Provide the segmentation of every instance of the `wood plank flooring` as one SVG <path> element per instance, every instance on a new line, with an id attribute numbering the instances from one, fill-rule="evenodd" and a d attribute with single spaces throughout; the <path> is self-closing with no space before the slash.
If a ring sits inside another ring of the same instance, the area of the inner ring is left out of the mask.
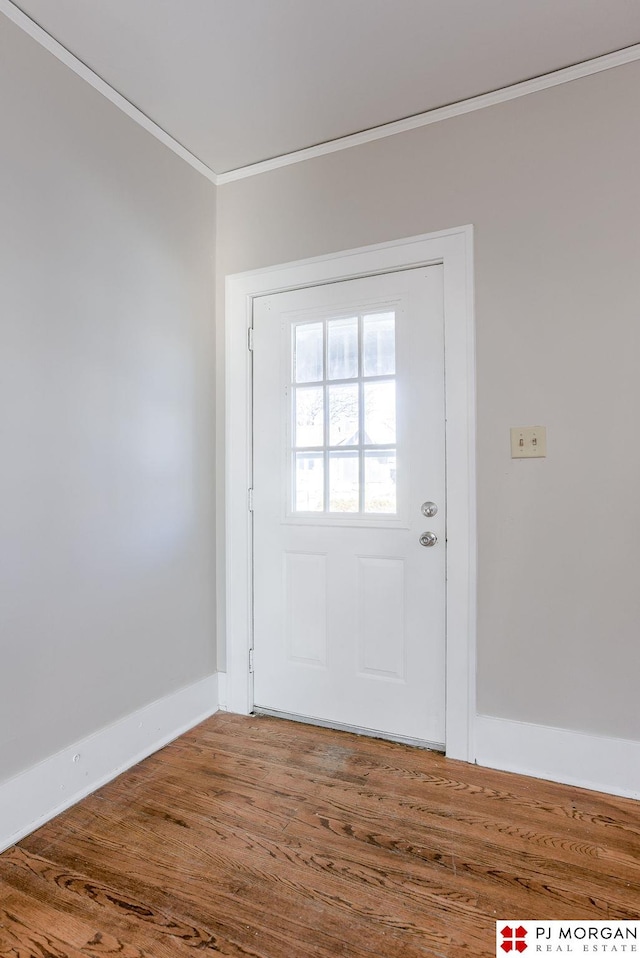
<path id="1" fill-rule="evenodd" d="M 638 919 L 640 915 L 640 803 L 471 766 L 418 749 L 264 717 L 243 717 L 219 713 L 0 856 L 0 955 L 4 958 L 180 958 L 198 953 L 246 958 L 421 958 L 495 955 L 495 919 Z"/>

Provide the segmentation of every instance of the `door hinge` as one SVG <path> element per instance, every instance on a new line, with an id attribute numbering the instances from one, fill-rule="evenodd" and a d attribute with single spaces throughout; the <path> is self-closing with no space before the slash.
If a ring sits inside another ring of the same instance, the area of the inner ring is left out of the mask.
<path id="1" fill-rule="evenodd" d="M 254 492 L 253 488 L 248 488 L 248 511 L 253 513 L 254 507 Z"/>
<path id="2" fill-rule="evenodd" d="M 252 647 L 249 651 L 249 672 L 252 673 L 254 672 L 254 650 Z"/>
<path id="3" fill-rule="evenodd" d="M 254 331 L 253 327 L 249 327 L 248 330 L 247 342 L 249 351 L 253 351 L 254 347 Z"/>

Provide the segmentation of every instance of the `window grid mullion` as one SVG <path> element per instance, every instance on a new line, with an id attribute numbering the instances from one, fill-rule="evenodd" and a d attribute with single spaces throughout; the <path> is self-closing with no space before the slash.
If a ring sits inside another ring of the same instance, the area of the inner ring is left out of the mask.
<path id="1" fill-rule="evenodd" d="M 375 376 L 359 376 L 347 378 L 333 379 L 327 379 L 297 384 L 303 386 L 318 386 L 324 383 L 331 385 L 355 385 L 359 380 L 363 380 L 369 383 L 391 381 L 395 378 L 395 374 L 390 373 L 386 373 Z"/>
<path id="2" fill-rule="evenodd" d="M 358 449 L 359 493 L 359 514 L 364 513 L 364 429 L 364 409 L 363 360 L 363 318 L 360 314 L 358 317 L 358 434 L 359 438 Z"/>
<path id="3" fill-rule="evenodd" d="M 328 326 L 326 318 L 323 322 L 323 381 L 322 385 L 323 395 L 323 409 L 324 443 L 323 455 L 324 469 L 324 513 L 328 515 L 330 511 L 330 473 L 329 440 L 330 436 L 328 378 Z"/>

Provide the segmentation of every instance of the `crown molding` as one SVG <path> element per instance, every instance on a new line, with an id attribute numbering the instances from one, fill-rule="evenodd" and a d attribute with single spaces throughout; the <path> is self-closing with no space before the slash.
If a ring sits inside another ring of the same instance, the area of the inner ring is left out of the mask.
<path id="1" fill-rule="evenodd" d="M 10 0 L 0 0 L 0 12 L 15 24 L 95 89 L 125 114 L 210 181 L 216 185 L 217 181 L 216 175 L 211 169 L 106 82 L 23 12 Z"/>
<path id="2" fill-rule="evenodd" d="M 0 0 L 0 12 L 4 15 L 138 124 L 216 186 L 222 185 L 406 132 L 489 107 L 611 69 L 640 59 L 640 43 L 617 51 L 481 95 L 332 140 L 307 148 L 218 174 L 118 92 L 17 7 L 11 0 Z"/>
<path id="3" fill-rule="evenodd" d="M 347 136 L 217 175 L 217 185 L 222 185 L 322 156 L 430 125 L 448 119 L 489 107 L 611 69 L 640 59 L 640 43 L 621 50 L 592 59 L 497 90 Z"/>

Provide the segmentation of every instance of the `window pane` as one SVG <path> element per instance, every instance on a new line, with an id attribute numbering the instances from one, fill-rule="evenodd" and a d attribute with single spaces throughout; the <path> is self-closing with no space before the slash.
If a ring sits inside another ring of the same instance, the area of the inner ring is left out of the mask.
<path id="1" fill-rule="evenodd" d="M 395 374 L 395 314 L 391 312 L 363 316 L 363 376 L 369 376 Z"/>
<path id="2" fill-rule="evenodd" d="M 370 452 L 365 452 L 365 493 L 364 511 L 368 513 L 381 513 L 392 514 L 397 512 L 396 493 L 396 451 L 382 452 Z"/>
<path id="3" fill-rule="evenodd" d="M 320 446 L 324 445 L 324 416 L 323 387 L 304 387 L 295 389 L 295 445 L 299 447 Z"/>
<path id="4" fill-rule="evenodd" d="M 294 381 L 299 382 L 315 382 L 323 380 L 323 323 L 314 323 L 312 324 L 300 324 L 295 326 L 294 351 Z"/>
<path id="5" fill-rule="evenodd" d="M 329 465 L 330 511 L 344 513 L 357 513 L 359 509 L 359 458 L 357 453 L 331 452 Z"/>
<path id="6" fill-rule="evenodd" d="M 332 320 L 327 323 L 328 349 L 328 379 L 341 379 L 356 378 L 358 374 L 358 321 L 356 317 L 346 319 Z"/>
<path id="7" fill-rule="evenodd" d="M 295 488 L 294 492 L 295 512 L 322 512 L 324 508 L 324 461 L 322 453 L 295 453 Z"/>
<path id="8" fill-rule="evenodd" d="M 358 444 L 359 415 L 358 410 L 359 401 L 358 396 L 358 385 L 342 385 L 328 386 L 330 446 Z"/>
<path id="9" fill-rule="evenodd" d="M 396 444 L 396 385 L 394 380 L 381 382 L 364 383 L 364 418 L 365 444 Z"/>

